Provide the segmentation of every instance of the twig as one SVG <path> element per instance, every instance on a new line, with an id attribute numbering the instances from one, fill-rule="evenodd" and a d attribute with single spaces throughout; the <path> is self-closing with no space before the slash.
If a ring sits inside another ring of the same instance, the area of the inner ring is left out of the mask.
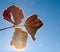
<path id="1" fill-rule="evenodd" d="M 9 26 L 11 27 L 5 27 L 7 28 L 0 29 L 0 31 L 4 30 L 15 27 L 13 26 Z"/>

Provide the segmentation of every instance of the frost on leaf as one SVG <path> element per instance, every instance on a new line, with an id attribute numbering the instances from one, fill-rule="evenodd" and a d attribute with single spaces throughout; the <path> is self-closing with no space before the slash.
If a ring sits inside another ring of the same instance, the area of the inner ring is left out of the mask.
<path id="1" fill-rule="evenodd" d="M 28 18 L 27 19 L 24 25 L 28 32 L 31 36 L 33 40 L 35 40 L 35 36 L 36 32 L 43 24 L 41 20 L 36 17 L 39 17 L 35 14 L 34 14 Z"/>
<path id="2" fill-rule="evenodd" d="M 25 48 L 27 40 L 28 37 L 27 32 L 23 31 L 19 28 L 15 28 L 14 36 L 13 37 L 11 43 L 12 46 L 13 44 L 16 49 L 21 49 Z"/>
<path id="3" fill-rule="evenodd" d="M 17 7 L 13 5 L 7 8 L 3 13 L 3 16 L 5 20 L 7 20 L 7 21 L 12 21 L 12 19 L 11 19 L 11 13 L 15 22 L 13 22 L 14 25 L 17 25 L 20 24 L 23 18 L 24 18 L 23 12 L 22 9 L 20 9 Z M 11 23 L 12 23 L 12 22 Z"/>

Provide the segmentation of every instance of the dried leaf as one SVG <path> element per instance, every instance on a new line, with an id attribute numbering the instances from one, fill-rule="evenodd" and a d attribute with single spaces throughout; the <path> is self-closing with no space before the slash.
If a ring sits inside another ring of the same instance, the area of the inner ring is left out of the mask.
<path id="1" fill-rule="evenodd" d="M 29 32 L 33 40 L 35 40 L 35 36 L 36 32 L 43 24 L 41 20 L 37 18 L 37 16 L 38 15 L 34 14 L 28 18 L 27 19 L 24 25 L 28 32 L 28 34 Z"/>
<path id="2" fill-rule="evenodd" d="M 8 10 L 4 10 L 3 14 L 3 18 L 8 21 L 14 24 L 14 23 L 11 19 L 10 11 Z"/>
<path id="3" fill-rule="evenodd" d="M 8 10 L 12 13 L 15 23 L 15 25 L 17 25 L 21 23 L 21 21 L 24 17 L 22 9 L 20 9 L 17 7 L 13 5 L 7 8 L 7 10 Z"/>
<path id="4" fill-rule="evenodd" d="M 10 22 L 13 23 L 14 25 L 17 25 L 20 24 L 22 20 L 24 17 L 22 9 L 20 9 L 17 7 L 13 5 L 7 8 L 6 10 L 4 10 L 4 12 L 3 12 L 3 16 L 5 20 L 9 21 Z M 13 20 L 11 19 L 13 15 Z M 12 13 L 12 16 L 11 16 Z M 13 21 L 14 20 L 14 21 Z"/>
<path id="5" fill-rule="evenodd" d="M 28 37 L 27 32 L 23 31 L 19 28 L 16 28 L 14 34 L 13 39 L 12 37 L 11 45 L 14 45 L 16 49 L 21 49 L 25 48 L 27 40 Z"/>

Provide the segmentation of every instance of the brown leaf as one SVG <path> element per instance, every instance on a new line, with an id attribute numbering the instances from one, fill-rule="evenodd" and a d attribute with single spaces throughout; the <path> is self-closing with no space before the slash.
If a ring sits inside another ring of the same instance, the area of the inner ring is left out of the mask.
<path id="1" fill-rule="evenodd" d="M 3 12 L 3 16 L 5 20 L 9 21 L 15 25 L 17 25 L 20 24 L 22 20 L 24 18 L 24 15 L 22 9 L 20 9 L 14 5 L 10 6 L 6 10 L 4 10 L 4 12 Z M 13 15 L 13 20 L 11 18 L 12 18 Z M 12 17 L 11 14 L 12 14 Z M 13 21 L 14 20 L 14 21 Z"/>
<path id="2" fill-rule="evenodd" d="M 27 32 L 23 31 L 19 28 L 15 28 L 14 36 L 13 37 L 11 43 L 12 46 L 13 44 L 16 49 L 21 49 L 25 48 L 27 40 L 28 37 Z"/>
<path id="3" fill-rule="evenodd" d="M 8 10 L 12 13 L 15 23 L 15 25 L 17 25 L 21 23 L 21 21 L 24 17 L 22 9 L 20 9 L 17 7 L 13 5 L 7 8 L 7 10 Z"/>
<path id="4" fill-rule="evenodd" d="M 27 19 L 24 25 L 28 32 L 31 36 L 33 40 L 35 40 L 35 36 L 36 32 L 43 24 L 41 20 L 37 18 L 37 16 L 38 15 L 34 14 L 28 18 Z"/>
<path id="5" fill-rule="evenodd" d="M 14 24 L 14 23 L 11 19 L 10 11 L 8 10 L 4 10 L 3 15 L 3 19 L 4 19 Z"/>

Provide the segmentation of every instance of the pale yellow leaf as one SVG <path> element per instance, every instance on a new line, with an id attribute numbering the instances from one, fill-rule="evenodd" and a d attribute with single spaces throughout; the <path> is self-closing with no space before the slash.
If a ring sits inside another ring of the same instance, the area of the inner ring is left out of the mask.
<path id="1" fill-rule="evenodd" d="M 15 28 L 14 36 L 13 37 L 11 43 L 12 46 L 13 44 L 16 49 L 21 49 L 25 48 L 28 36 L 27 32 L 23 31 L 19 28 Z"/>

